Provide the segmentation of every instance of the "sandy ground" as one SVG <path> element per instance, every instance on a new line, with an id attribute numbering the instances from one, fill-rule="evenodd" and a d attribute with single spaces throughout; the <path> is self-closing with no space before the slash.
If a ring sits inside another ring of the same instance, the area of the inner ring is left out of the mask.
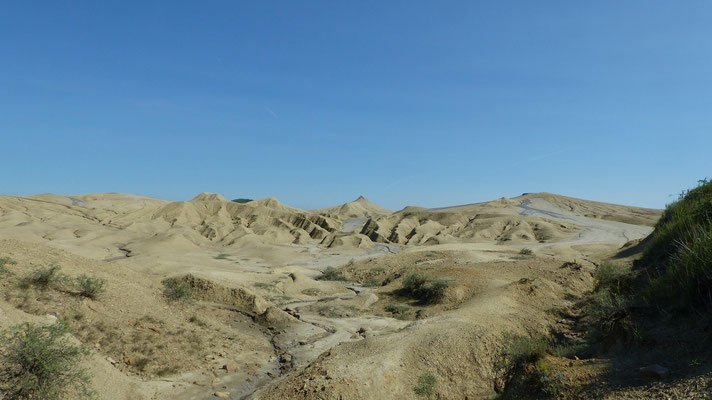
<path id="1" fill-rule="evenodd" d="M 258 200 L 244 205 L 228 202 L 219 195 L 203 194 L 188 202 L 171 202 L 121 194 L 101 194 L 70 196 L 39 195 L 28 198 L 0 196 L 0 239 L 8 239 L 0 247 L 0 255 L 19 260 L 11 280 L 4 282 L 6 295 L 0 303 L 0 329 L 25 321 L 46 321 L 46 313 L 74 319 L 75 306 L 65 293 L 21 293 L 12 283 L 38 266 L 58 262 L 73 276 L 88 271 L 107 279 L 110 289 L 102 300 L 79 302 L 86 322 L 73 322 L 76 337 L 94 349 L 89 365 L 95 373 L 95 385 L 102 398 L 211 399 L 217 391 L 229 393 L 230 398 L 299 398 L 390 399 L 413 398 L 412 387 L 422 373 L 434 373 L 442 383 L 437 392 L 444 398 L 492 396 L 494 377 L 491 366 L 504 332 L 545 332 L 559 323 L 550 310 L 566 306 L 590 286 L 590 273 L 596 262 L 626 242 L 646 236 L 660 211 L 598 203 L 547 194 L 432 210 L 410 207 L 394 213 L 363 199 L 328 209 L 305 211 L 282 205 L 275 199 Z M 396 296 L 404 276 L 415 270 L 454 282 L 443 305 L 418 305 Z M 196 301 L 184 304 L 168 303 L 162 296 L 161 279 L 190 275 L 207 287 Z M 346 282 L 316 280 L 330 266 L 346 273 Z M 396 303 L 408 309 L 408 315 L 395 315 L 385 310 Z M 108 325 L 115 345 L 108 345 L 106 335 L 92 327 Z M 153 360 L 145 370 L 136 369 L 135 362 L 142 357 Z M 559 268 L 566 261 L 576 261 L 582 268 L 575 271 Z M 523 246 L 535 251 L 530 257 L 518 254 Z M 180 348 L 191 339 L 200 344 Z M 132 344 L 139 337 L 143 347 Z M 106 339 L 97 347 L 92 341 Z M 367 286 L 369 279 L 381 283 Z"/>

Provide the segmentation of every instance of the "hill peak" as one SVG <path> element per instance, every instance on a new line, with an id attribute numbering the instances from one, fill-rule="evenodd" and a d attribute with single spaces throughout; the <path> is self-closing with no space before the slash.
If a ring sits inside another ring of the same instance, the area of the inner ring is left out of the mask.
<path id="1" fill-rule="evenodd" d="M 222 195 L 213 193 L 205 192 L 203 192 L 197 196 L 192 199 L 191 201 L 221 201 L 225 202 L 227 201 Z"/>

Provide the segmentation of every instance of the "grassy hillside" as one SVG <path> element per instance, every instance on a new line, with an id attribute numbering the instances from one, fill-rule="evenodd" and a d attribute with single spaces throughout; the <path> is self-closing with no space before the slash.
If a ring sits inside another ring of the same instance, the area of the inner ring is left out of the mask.
<path id="1" fill-rule="evenodd" d="M 668 206 L 651 236 L 651 243 L 640 263 L 650 276 L 650 283 L 645 296 L 652 302 L 662 305 L 672 305 L 682 307 L 712 307 L 712 182 L 705 179 L 696 188 L 683 192 L 678 200 Z"/>

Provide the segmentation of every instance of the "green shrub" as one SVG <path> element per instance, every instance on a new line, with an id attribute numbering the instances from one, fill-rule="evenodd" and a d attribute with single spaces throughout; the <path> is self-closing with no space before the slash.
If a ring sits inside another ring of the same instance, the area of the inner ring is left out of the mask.
<path id="1" fill-rule="evenodd" d="M 242 204 L 247 203 L 253 201 L 253 199 L 243 198 L 236 198 L 238 199 L 233 199 L 232 202 L 234 202 Z"/>
<path id="2" fill-rule="evenodd" d="M 550 351 L 551 347 L 551 342 L 543 338 L 537 337 L 509 336 L 505 338 L 505 343 L 503 351 L 503 355 L 509 362 L 512 367 L 518 367 L 528 363 L 533 363 Z"/>
<path id="3" fill-rule="evenodd" d="M 582 326 L 597 339 L 613 340 L 627 340 L 634 329 L 633 323 L 630 314 L 630 308 L 631 298 L 622 294 L 615 290 L 605 287 L 594 292 L 586 299 L 583 308 Z"/>
<path id="4" fill-rule="evenodd" d="M 381 286 L 382 282 L 382 280 L 378 278 L 373 277 L 371 278 L 370 278 L 364 282 L 364 286 L 369 287 L 376 287 Z"/>
<path id="5" fill-rule="evenodd" d="M 630 292 L 633 275 L 630 270 L 630 269 L 609 261 L 604 261 L 595 269 L 594 276 L 596 290 L 601 290 L 605 289 L 617 293 Z"/>
<path id="6" fill-rule="evenodd" d="M 96 299 L 98 296 L 106 291 L 106 282 L 104 279 L 91 277 L 83 274 L 76 278 L 77 286 L 79 291 L 79 295 L 85 297 L 92 299 Z"/>
<path id="7" fill-rule="evenodd" d="M 431 374 L 426 374 L 419 377 L 417 385 L 412 390 L 419 396 L 429 397 L 434 394 L 436 383 L 437 385 L 437 380 L 435 376 Z"/>
<path id="8" fill-rule="evenodd" d="M 219 260 L 228 259 L 230 255 L 230 254 L 225 253 L 221 253 L 216 256 L 213 258 Z"/>
<path id="9" fill-rule="evenodd" d="M 80 365 L 80 361 L 90 353 L 83 347 L 73 345 L 65 336 L 67 329 L 61 324 L 42 326 L 22 324 L 2 333 L 1 342 L 3 367 L 0 371 L 0 391 L 6 399 L 60 399 L 93 398 L 94 394 L 90 388 L 90 376 Z"/>
<path id="10" fill-rule="evenodd" d="M 8 257 L 0 257 L 0 276 L 1 276 L 5 274 L 9 274 L 10 272 L 6 267 L 6 265 L 15 265 L 16 261 Z"/>
<path id="11" fill-rule="evenodd" d="M 61 285 L 66 281 L 67 277 L 61 273 L 61 267 L 55 264 L 53 264 L 48 267 L 35 269 L 31 274 L 24 279 L 24 284 L 34 286 L 42 290 L 45 290 L 53 287 L 56 288 L 61 288 Z"/>
<path id="12" fill-rule="evenodd" d="M 634 327 L 630 312 L 630 306 L 635 300 L 633 289 L 633 274 L 629 268 L 614 263 L 606 260 L 598 266 L 594 272 L 595 290 L 582 303 L 583 316 L 581 320 L 582 326 L 595 340 L 628 342 L 634 330 Z"/>
<path id="13" fill-rule="evenodd" d="M 327 267 L 326 271 L 323 271 L 321 276 L 317 277 L 317 280 L 336 281 L 347 281 L 347 279 L 344 275 L 342 271 L 332 267 Z"/>
<path id="14" fill-rule="evenodd" d="M 394 318 L 404 320 L 409 319 L 410 307 L 400 304 L 389 304 L 384 307 L 386 312 L 390 312 Z"/>
<path id="15" fill-rule="evenodd" d="M 169 278 L 162 281 L 163 287 L 164 285 L 163 292 L 164 296 L 170 300 L 174 301 L 183 300 L 188 300 L 192 298 L 192 289 L 188 283 L 184 281 L 177 278 Z"/>
<path id="16" fill-rule="evenodd" d="M 533 255 L 533 251 L 531 249 L 527 248 L 522 248 L 519 252 L 520 255 Z"/>
<path id="17" fill-rule="evenodd" d="M 437 303 L 443 298 L 447 288 L 451 286 L 451 282 L 444 280 L 431 280 L 419 273 L 412 273 L 404 279 L 400 292 L 404 295 L 420 301 L 425 304 Z"/>

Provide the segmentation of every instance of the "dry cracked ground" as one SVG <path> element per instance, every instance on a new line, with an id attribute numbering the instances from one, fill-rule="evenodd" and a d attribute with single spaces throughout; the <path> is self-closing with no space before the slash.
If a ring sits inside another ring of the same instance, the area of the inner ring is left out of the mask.
<path id="1" fill-rule="evenodd" d="M 26 322 L 67 324 L 73 337 L 92 350 L 86 365 L 92 371 L 94 387 L 102 399 L 288 399 L 475 399 L 499 397 L 507 377 L 500 363 L 506 338 L 568 334 L 574 318 L 566 312 L 593 288 L 592 273 L 597 264 L 649 234 L 661 211 L 581 200 L 546 193 L 530 194 L 483 203 L 435 209 L 408 207 L 394 213 L 363 198 L 330 209 L 300 210 L 286 206 L 271 198 L 239 204 L 206 192 L 187 202 L 172 202 L 123 194 L 8 196 L 0 196 L 0 256 L 13 259 L 0 283 L 0 329 Z M 597 379 L 610 367 L 602 361 L 558 358 L 550 360 L 572 388 Z M 107 281 L 106 292 L 94 299 L 79 296 L 62 283 L 84 274 Z M 41 289 L 26 283 L 28 275 L 53 265 L 60 266 L 58 283 Z M 165 295 L 167 278 L 175 286 L 189 289 L 190 294 L 174 301 Z M 601 397 L 643 398 L 622 389 Z"/>

